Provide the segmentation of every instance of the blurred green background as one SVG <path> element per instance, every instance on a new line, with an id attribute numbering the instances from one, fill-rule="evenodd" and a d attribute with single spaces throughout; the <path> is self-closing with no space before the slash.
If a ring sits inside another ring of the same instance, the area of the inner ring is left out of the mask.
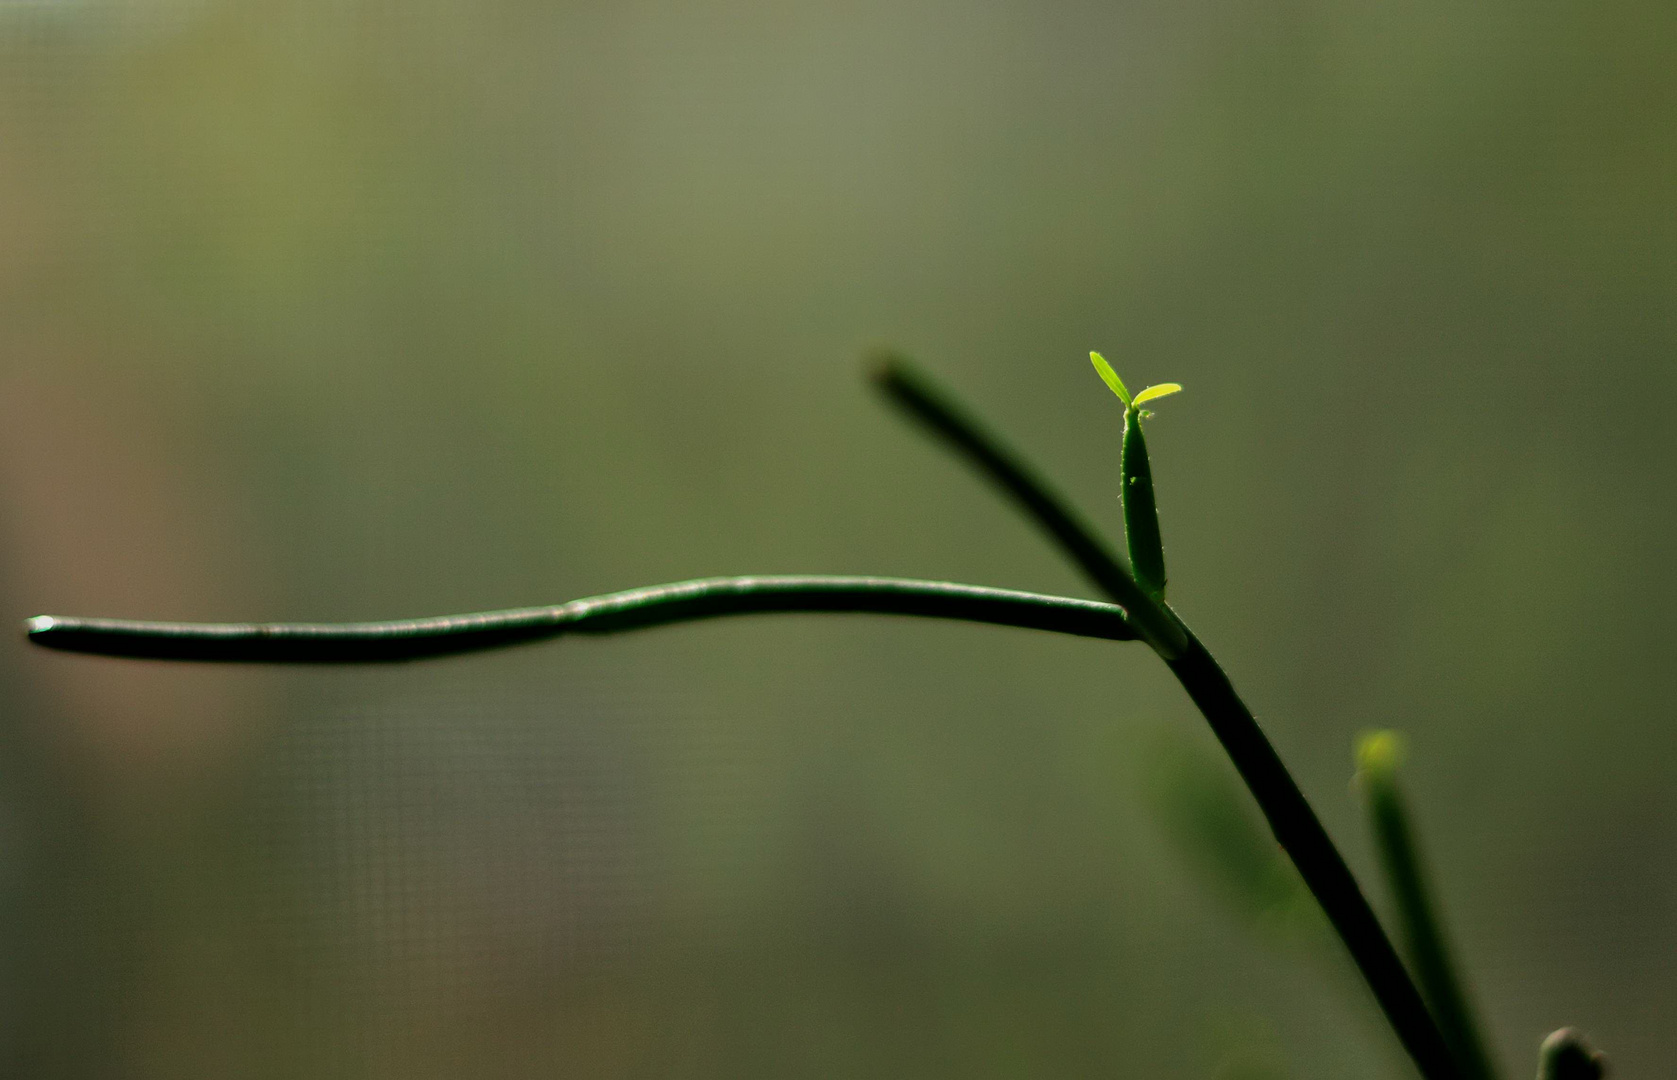
<path id="1" fill-rule="evenodd" d="M 44 612 L 185 618 L 385 618 L 533 604 L 691 576 L 743 572 L 881 572 L 1086 594 L 1084 586 L 1009 509 L 868 398 L 857 359 L 878 342 L 908 349 L 1011 434 L 1112 528 L 1119 411 L 1084 359 L 1101 348 L 1131 383 L 1182 381 L 1150 431 L 1176 604 L 1228 667 L 1368 886 L 1379 885 L 1349 778 L 1355 734 L 1378 725 L 1410 733 L 1409 785 L 1448 915 L 1509 1072 L 1529 1075 L 1538 1038 L 1565 1022 L 1585 1027 L 1629 1077 L 1667 1075 L 1677 1054 L 1677 610 L 1669 539 L 1677 512 L 1677 7 L 1660 0 L 1264 0 L 1260 3 L 661 0 L 0 0 L 0 623 Z M 1409 1069 L 1333 941 L 1297 894 L 1184 696 L 1141 648 L 908 620 L 804 617 L 723 622 L 377 671 L 170 668 L 0 649 L 0 1063 L 22 1077 L 1404 1077 Z"/>

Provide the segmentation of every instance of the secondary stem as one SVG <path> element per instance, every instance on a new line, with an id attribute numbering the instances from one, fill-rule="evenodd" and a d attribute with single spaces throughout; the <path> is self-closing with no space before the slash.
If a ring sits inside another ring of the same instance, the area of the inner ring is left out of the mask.
<path id="1" fill-rule="evenodd" d="M 1390 732 L 1368 736 L 1359 755 L 1358 781 L 1367 802 L 1370 821 L 1415 973 L 1443 1033 L 1467 1080 L 1495 1080 L 1497 1072 L 1478 1026 L 1465 987 L 1451 955 L 1426 878 L 1409 813 L 1398 779 L 1398 754 Z M 1383 748 L 1376 740 L 1388 740 Z"/>
<path id="2" fill-rule="evenodd" d="M 1427 1080 L 1460 1080 L 1461 1072 L 1439 1028 L 1351 872 L 1314 811 L 1222 669 L 1201 642 L 1190 633 L 1186 651 L 1166 663 L 1205 718 L 1257 802 L 1278 841 L 1287 852 L 1352 957 L 1403 1045 Z"/>

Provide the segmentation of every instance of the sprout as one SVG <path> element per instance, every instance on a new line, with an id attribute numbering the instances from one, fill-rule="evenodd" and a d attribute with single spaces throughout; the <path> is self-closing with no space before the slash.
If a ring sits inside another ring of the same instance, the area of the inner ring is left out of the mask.
<path id="1" fill-rule="evenodd" d="M 1120 494 L 1124 513 L 1126 542 L 1133 576 L 1146 592 L 1158 599 L 1163 599 L 1166 581 L 1163 552 L 1147 451 L 1140 421 L 1153 415 L 1151 411 L 1139 408 L 1143 403 L 1179 392 L 1182 388 L 1178 383 L 1164 383 L 1147 387 L 1132 397 L 1112 366 L 1097 352 L 1091 352 L 1090 357 L 1096 371 L 1126 407 L 1122 445 Z"/>

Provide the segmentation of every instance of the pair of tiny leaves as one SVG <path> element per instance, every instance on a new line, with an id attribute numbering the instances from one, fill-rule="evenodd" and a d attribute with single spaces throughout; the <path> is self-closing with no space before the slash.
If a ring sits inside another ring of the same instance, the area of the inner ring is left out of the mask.
<path id="1" fill-rule="evenodd" d="M 1143 403 L 1181 391 L 1181 384 L 1165 383 L 1146 387 L 1132 397 L 1115 371 L 1099 352 L 1090 352 L 1090 357 L 1093 365 L 1102 379 L 1129 410 L 1137 410 Z"/>

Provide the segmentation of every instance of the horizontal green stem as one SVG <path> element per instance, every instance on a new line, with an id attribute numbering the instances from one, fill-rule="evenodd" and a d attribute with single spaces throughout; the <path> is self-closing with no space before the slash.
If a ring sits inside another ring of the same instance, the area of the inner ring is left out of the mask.
<path id="1" fill-rule="evenodd" d="M 1128 611 L 1136 627 L 1163 658 L 1219 739 L 1272 829 L 1341 938 L 1399 1038 L 1426 1080 L 1460 1080 L 1460 1073 L 1441 1032 L 1346 863 L 1259 725 L 1211 654 L 1168 608 L 1149 599 L 1111 552 L 1020 458 L 901 360 L 887 360 L 874 376 L 891 400 L 944 439 L 954 450 L 1012 497 L 1106 593 Z"/>
<path id="2" fill-rule="evenodd" d="M 694 580 L 585 598 L 559 605 L 389 622 L 339 623 L 192 623 L 40 616 L 26 622 L 27 638 L 34 644 L 65 651 L 148 659 L 298 663 L 356 663 L 401 661 L 483 650 L 575 633 L 599 634 L 728 615 L 808 612 L 890 614 L 962 620 L 1114 640 L 1134 640 L 1136 636 L 1120 607 L 1086 600 L 951 583 L 880 577 L 834 576 L 745 576 Z"/>

